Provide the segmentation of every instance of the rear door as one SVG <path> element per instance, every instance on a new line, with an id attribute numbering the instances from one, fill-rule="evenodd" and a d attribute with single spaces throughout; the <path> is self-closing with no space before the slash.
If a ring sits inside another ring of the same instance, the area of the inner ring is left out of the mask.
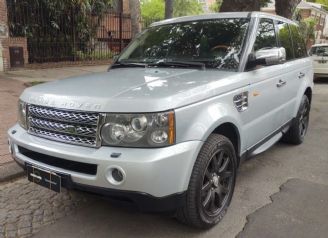
<path id="1" fill-rule="evenodd" d="M 310 70 L 311 65 L 308 58 L 305 45 L 297 26 L 293 24 L 289 24 L 285 22 L 281 21 L 277 21 L 276 24 L 278 32 L 279 46 L 285 48 L 286 52 L 286 62 L 282 66 L 282 80 L 286 83 L 280 88 L 279 97 L 281 98 L 283 110 L 280 115 L 282 119 L 281 126 L 291 120 L 294 116 L 294 109 L 299 105 L 296 105 L 299 101 L 297 97 L 299 91 L 302 85 L 302 80 L 304 80 L 309 76 Z"/>

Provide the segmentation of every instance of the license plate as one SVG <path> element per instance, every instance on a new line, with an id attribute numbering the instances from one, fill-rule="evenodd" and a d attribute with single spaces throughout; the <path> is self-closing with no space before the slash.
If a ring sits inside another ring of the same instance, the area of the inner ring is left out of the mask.
<path id="1" fill-rule="evenodd" d="M 50 171 L 45 170 L 31 165 L 27 165 L 27 170 L 28 180 L 35 183 L 39 185 L 47 188 L 53 191 L 60 193 L 61 189 L 61 177 L 55 173 Z"/>

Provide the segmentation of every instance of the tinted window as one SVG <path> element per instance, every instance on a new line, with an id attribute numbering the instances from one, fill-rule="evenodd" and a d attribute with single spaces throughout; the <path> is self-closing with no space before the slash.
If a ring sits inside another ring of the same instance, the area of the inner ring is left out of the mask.
<path id="1" fill-rule="evenodd" d="M 294 25 L 290 25 L 291 32 L 293 41 L 294 49 L 294 53 L 296 58 L 300 58 L 308 56 L 307 55 L 307 53 L 304 41 L 302 36 L 300 32 L 298 27 Z"/>
<path id="2" fill-rule="evenodd" d="M 278 22 L 279 38 L 280 46 L 286 49 L 286 59 L 289 60 L 293 59 L 294 58 L 293 47 L 291 36 L 288 24 L 283 22 Z"/>
<path id="3" fill-rule="evenodd" d="M 258 30 L 256 40 L 254 46 L 254 50 L 255 52 L 261 49 L 267 49 L 277 47 L 276 35 L 275 34 L 275 29 L 274 25 L 273 20 L 269 19 L 261 19 Z"/>
<path id="4" fill-rule="evenodd" d="M 319 46 L 311 48 L 310 54 L 312 55 L 323 56 L 328 56 L 328 46 Z"/>
<path id="5" fill-rule="evenodd" d="M 239 58 L 244 39 L 249 23 L 249 19 L 243 18 L 238 18 L 234 19 L 221 19 L 201 21 L 177 23 L 152 27 L 148 29 L 134 41 L 130 45 L 123 53 L 117 62 L 122 63 L 135 63 L 154 64 L 160 61 L 170 62 L 171 61 L 188 61 L 205 63 L 207 68 L 213 68 L 225 70 L 237 70 L 239 65 Z"/>

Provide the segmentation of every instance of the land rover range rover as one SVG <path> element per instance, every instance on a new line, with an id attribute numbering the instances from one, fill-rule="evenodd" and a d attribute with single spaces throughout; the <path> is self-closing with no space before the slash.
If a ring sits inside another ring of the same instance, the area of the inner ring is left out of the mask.
<path id="1" fill-rule="evenodd" d="M 59 192 L 62 187 L 94 192 L 114 198 L 134 201 L 142 211 L 175 211 L 178 218 L 190 225 L 203 228 L 211 227 L 222 219 L 230 203 L 234 190 L 238 166 L 244 159 L 262 152 L 280 140 L 294 144 L 302 144 L 308 125 L 313 83 L 313 68 L 297 25 L 292 21 L 276 16 L 256 12 L 224 13 L 172 19 L 155 23 L 135 38 L 113 63 L 107 72 L 60 80 L 27 88 L 20 97 L 18 123 L 8 130 L 9 145 L 13 158 L 26 169 L 29 180 Z"/>

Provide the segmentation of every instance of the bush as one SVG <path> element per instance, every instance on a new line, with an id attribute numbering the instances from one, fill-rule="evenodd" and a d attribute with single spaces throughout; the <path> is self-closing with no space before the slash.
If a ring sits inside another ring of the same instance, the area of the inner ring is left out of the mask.
<path id="1" fill-rule="evenodd" d="M 86 51 L 88 52 L 78 51 L 75 54 L 77 60 L 101 60 L 112 59 L 114 54 L 110 51 L 102 51 L 96 50 L 94 51 Z"/>

